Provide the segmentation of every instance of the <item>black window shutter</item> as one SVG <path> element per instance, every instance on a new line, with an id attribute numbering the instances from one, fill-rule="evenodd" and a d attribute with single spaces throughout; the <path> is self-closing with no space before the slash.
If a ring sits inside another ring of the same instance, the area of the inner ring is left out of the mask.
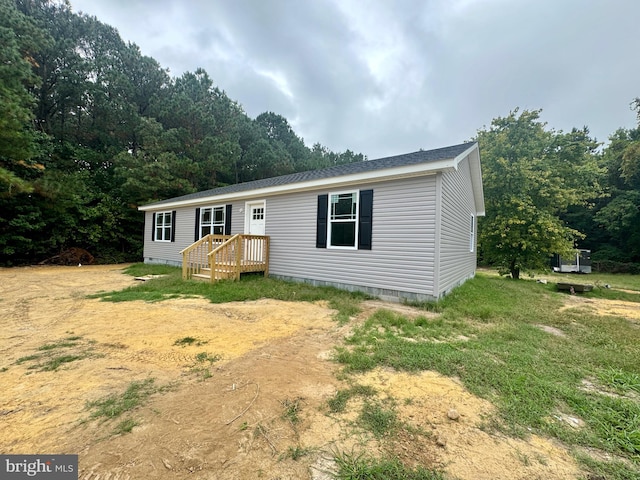
<path id="1" fill-rule="evenodd" d="M 373 196 L 373 190 L 362 190 L 360 193 L 359 230 L 358 249 L 368 250 L 372 250 L 372 218 Z"/>
<path id="2" fill-rule="evenodd" d="M 327 248 L 327 231 L 328 223 L 327 225 L 328 215 L 328 194 L 318 195 L 317 223 L 316 244 L 316 248 Z"/>
<path id="3" fill-rule="evenodd" d="M 195 225 L 194 242 L 199 240 L 200 236 L 200 208 L 196 208 L 195 211 Z"/>
<path id="4" fill-rule="evenodd" d="M 151 240 L 154 241 L 155 241 L 155 231 L 156 219 L 156 215 L 155 211 L 152 215 L 152 221 L 151 236 Z"/>
<path id="5" fill-rule="evenodd" d="M 231 225 L 232 205 L 228 203 L 225 207 L 225 217 L 224 234 L 227 235 L 231 235 Z"/>
<path id="6" fill-rule="evenodd" d="M 171 237 L 170 242 L 175 242 L 176 219 L 176 210 L 172 211 L 171 224 Z"/>

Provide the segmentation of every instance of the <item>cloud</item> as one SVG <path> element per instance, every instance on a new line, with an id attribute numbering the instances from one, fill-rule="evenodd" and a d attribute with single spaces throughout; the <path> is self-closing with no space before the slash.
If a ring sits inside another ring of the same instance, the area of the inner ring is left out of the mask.
<path id="1" fill-rule="evenodd" d="M 124 39 L 139 44 L 143 53 L 153 57 L 177 76 L 203 66 L 215 83 L 254 117 L 267 110 L 284 115 L 308 145 L 319 142 L 331 149 L 361 152 L 372 158 L 466 141 L 495 117 L 507 115 L 513 108 L 543 109 L 542 117 L 553 128 L 566 130 L 586 125 L 602 141 L 618 127 L 635 127 L 635 114 L 628 109 L 629 102 L 640 94 L 637 88 L 640 66 L 634 59 L 640 43 L 635 21 L 640 14 L 640 2 L 613 0 L 606 2 L 538 0 L 400 0 L 392 3 L 372 0 L 320 0 L 311 2 L 288 0 L 241 0 L 230 2 L 191 1 L 71 0 L 75 10 L 82 10 L 119 29 Z"/>

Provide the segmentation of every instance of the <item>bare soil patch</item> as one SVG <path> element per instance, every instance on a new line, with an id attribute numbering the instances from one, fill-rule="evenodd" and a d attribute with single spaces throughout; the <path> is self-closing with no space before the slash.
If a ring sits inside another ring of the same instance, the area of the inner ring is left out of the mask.
<path id="1" fill-rule="evenodd" d="M 576 479 L 580 471 L 566 451 L 548 440 L 534 436 L 526 441 L 500 437 L 482 431 L 482 420 L 493 412 L 492 404 L 471 395 L 456 381 L 428 371 L 414 375 L 378 369 L 355 380 L 375 387 L 380 395 L 396 398 L 401 420 L 425 431 L 427 435 L 402 434 L 391 443 L 382 443 L 353 428 L 348 414 L 329 415 L 326 401 L 348 385 L 335 377 L 340 367 L 331 361 L 331 352 L 349 330 L 332 320 L 333 312 L 324 303 L 281 302 L 270 299 L 214 305 L 202 299 L 178 299 L 155 303 L 135 302 L 113 303 L 84 298 L 87 294 L 124 288 L 136 282 L 122 272 L 122 266 L 88 266 L 76 267 L 43 267 L 0 269 L 0 377 L 3 388 L 0 404 L 1 431 L 0 450 L 4 453 L 79 453 L 81 479 L 206 479 L 281 479 L 328 478 L 333 453 L 342 451 L 395 455 L 409 463 L 438 467 L 460 479 L 531 478 Z M 88 402 L 123 392 L 132 382 L 151 378 L 156 386 L 172 386 L 151 396 L 145 405 L 125 414 L 137 424 L 129 434 L 112 434 L 118 420 L 89 419 Z M 198 374 L 198 355 L 204 354 L 221 359 L 208 366 L 210 377 Z M 47 371 L 48 361 L 62 354 L 74 359 Z M 394 306 L 380 302 L 367 302 L 365 311 Z M 456 421 L 447 416 L 452 408 L 460 415 Z M 418 310 L 403 314 L 427 315 Z M 189 337 L 193 342 L 178 342 Z"/>
<path id="2" fill-rule="evenodd" d="M 640 304 L 635 302 L 629 302 L 618 300 L 587 298 L 577 296 L 568 296 L 562 309 L 577 308 L 583 307 L 593 310 L 596 314 L 601 315 L 619 316 L 627 319 L 634 324 L 640 324 Z"/>

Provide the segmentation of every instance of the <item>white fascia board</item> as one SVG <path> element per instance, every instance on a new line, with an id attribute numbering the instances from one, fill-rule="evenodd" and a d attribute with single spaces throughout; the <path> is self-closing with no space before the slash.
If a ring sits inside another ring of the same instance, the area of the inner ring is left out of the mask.
<path id="1" fill-rule="evenodd" d="M 456 171 L 458 168 L 458 166 L 461 161 L 469 155 L 475 150 L 478 151 L 478 146 L 476 142 L 475 144 L 470 147 L 466 150 L 454 158 L 453 160 L 455 167 Z"/>
<path id="2" fill-rule="evenodd" d="M 485 216 L 485 206 L 484 201 L 483 186 L 478 144 L 476 143 L 459 155 L 454 159 L 456 171 L 458 169 L 458 165 L 464 158 L 469 157 L 469 162 L 473 193 L 476 210 L 476 216 Z"/>
<path id="3" fill-rule="evenodd" d="M 456 168 L 455 158 L 451 158 L 434 162 L 390 168 L 383 170 L 369 171 L 360 173 L 287 184 L 206 197 L 165 203 L 158 205 L 148 205 L 137 207 L 141 211 L 154 211 L 186 206 L 196 206 L 214 203 L 221 203 L 240 199 L 247 200 L 276 194 L 291 193 L 322 188 L 329 189 L 357 184 L 387 181 L 402 178 L 434 174 Z"/>
<path id="4" fill-rule="evenodd" d="M 485 207 L 483 185 L 480 156 L 479 149 L 476 145 L 475 151 L 471 153 L 470 157 L 471 169 L 471 177 L 473 188 L 474 199 L 476 208 L 476 216 L 485 216 Z"/>

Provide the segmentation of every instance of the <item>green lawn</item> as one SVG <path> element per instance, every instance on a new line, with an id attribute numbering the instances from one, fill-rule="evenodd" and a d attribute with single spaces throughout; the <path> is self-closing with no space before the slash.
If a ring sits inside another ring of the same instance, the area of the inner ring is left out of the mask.
<path id="1" fill-rule="evenodd" d="M 576 450 L 578 458 L 595 474 L 614 479 L 638 479 L 640 473 L 640 327 L 623 318 L 598 316 L 583 308 L 560 310 L 567 294 L 557 292 L 554 284 L 540 284 L 530 280 L 515 281 L 492 275 L 479 274 L 438 303 L 424 306 L 442 313 L 437 320 L 424 318 L 410 319 L 389 311 L 378 311 L 346 339 L 347 348 L 339 349 L 339 358 L 347 372 L 361 372 L 382 365 L 408 371 L 435 370 L 447 376 L 457 376 L 472 393 L 490 400 L 498 407 L 498 415 L 490 425 L 511 435 L 525 436 L 530 432 L 557 438 L 570 447 L 587 447 L 599 450 L 618 459 L 610 462 L 597 461 Z M 562 414 L 577 417 L 585 422 L 584 428 L 577 430 L 556 419 Z M 618 298 L 617 291 L 597 288 L 593 297 Z M 611 281 L 627 287 L 634 285 L 635 279 L 615 276 Z M 564 336 L 554 335 L 540 329 L 541 325 L 557 328 Z M 625 300 L 640 302 L 640 293 L 625 293 Z M 584 382 L 595 387 L 587 390 Z"/>
<path id="2" fill-rule="evenodd" d="M 596 272 L 589 274 L 561 273 L 550 272 L 546 273 L 538 273 L 530 278 L 537 279 L 544 279 L 554 283 L 561 282 L 573 282 L 587 284 L 591 284 L 601 287 L 608 285 L 613 288 L 634 290 L 640 292 L 640 275 L 628 275 L 622 274 L 600 273 Z M 484 269 L 479 269 L 480 273 L 490 276 L 499 276 L 496 270 Z M 522 278 L 527 278 L 525 273 Z"/>

